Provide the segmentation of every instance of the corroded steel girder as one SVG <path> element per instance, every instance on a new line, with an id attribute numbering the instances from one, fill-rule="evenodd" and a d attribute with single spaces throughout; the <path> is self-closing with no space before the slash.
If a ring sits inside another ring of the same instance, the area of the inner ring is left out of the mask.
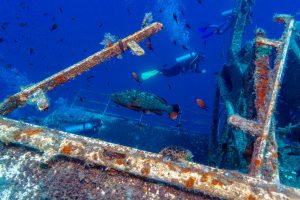
<path id="1" fill-rule="evenodd" d="M 276 15 L 273 19 L 277 22 L 285 24 L 285 30 L 280 40 L 272 40 L 262 37 L 256 37 L 256 49 L 261 49 L 256 52 L 255 84 L 256 98 L 255 102 L 257 113 L 257 121 L 248 120 L 236 115 L 229 116 L 229 123 L 253 135 L 258 136 L 256 140 L 250 166 L 250 175 L 259 178 L 264 178 L 268 180 L 277 180 L 274 182 L 279 182 L 278 171 L 278 164 L 277 146 L 275 136 L 275 128 L 273 127 L 271 122 L 274 116 L 274 112 L 276 105 L 276 101 L 279 90 L 288 49 L 294 25 L 294 18 L 288 15 Z M 273 69 L 270 68 L 269 63 L 269 53 L 268 48 L 276 48 L 276 57 Z M 262 167 L 266 163 L 268 170 L 266 173 L 262 174 Z M 266 151 L 266 147 L 269 136 L 269 134 L 271 139 L 268 144 L 269 146 Z M 265 151 L 267 156 L 265 158 Z"/>
<path id="2" fill-rule="evenodd" d="M 32 98 L 37 91 L 45 93 L 57 87 L 89 70 L 99 64 L 104 62 L 109 59 L 119 55 L 123 53 L 130 48 L 129 47 L 128 43 L 131 44 L 134 42 L 136 43 L 140 42 L 162 30 L 163 27 L 161 23 L 154 23 L 123 39 L 121 39 L 113 45 L 106 48 L 69 67 L 53 75 L 48 78 L 29 87 L 16 94 L 9 97 L 0 105 L 0 116 L 6 115 L 10 113 L 17 108 L 21 106 L 25 106 L 28 99 Z M 136 53 L 135 48 L 131 47 L 137 55 L 143 55 L 139 48 Z M 44 110 L 48 107 L 46 107 L 41 110 Z M 39 100 L 36 101 L 39 103 Z"/>
<path id="3" fill-rule="evenodd" d="M 44 153 L 44 163 L 55 157 L 61 155 L 81 160 L 89 164 L 104 166 L 123 171 L 136 175 L 163 182 L 184 188 L 188 190 L 201 192 L 212 196 L 229 199 L 300 199 L 300 191 L 296 189 L 285 186 L 278 190 L 277 185 L 271 182 L 256 178 L 233 171 L 219 169 L 189 162 L 174 162 L 164 159 L 161 154 L 156 154 L 98 140 L 72 134 L 43 127 L 12 120 L 5 118 L 0 118 L 0 140 L 4 143 L 13 143 L 32 148 Z"/>

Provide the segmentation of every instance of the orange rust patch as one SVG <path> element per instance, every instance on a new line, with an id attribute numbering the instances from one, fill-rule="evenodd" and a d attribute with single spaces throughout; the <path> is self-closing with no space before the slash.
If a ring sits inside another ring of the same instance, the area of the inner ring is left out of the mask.
<path id="1" fill-rule="evenodd" d="M 149 168 L 145 167 L 143 167 L 141 171 L 141 173 L 145 176 L 149 175 L 150 171 Z"/>
<path id="2" fill-rule="evenodd" d="M 273 153 L 273 158 L 276 159 L 278 159 L 278 153 L 276 152 Z"/>
<path id="3" fill-rule="evenodd" d="M 187 173 L 191 172 L 191 168 L 183 168 L 182 171 L 182 173 Z"/>
<path id="4" fill-rule="evenodd" d="M 58 85 L 60 85 L 64 83 L 66 79 L 66 78 L 61 75 L 59 77 L 58 75 L 55 79 L 55 83 Z"/>
<path id="5" fill-rule="evenodd" d="M 21 131 L 16 131 L 15 133 L 14 131 L 14 136 L 13 136 L 15 140 L 21 140 L 22 136 L 21 138 Z"/>
<path id="6" fill-rule="evenodd" d="M 256 200 L 256 198 L 250 194 L 247 199 L 248 200 Z"/>
<path id="7" fill-rule="evenodd" d="M 195 182 L 195 178 L 193 177 L 189 177 L 189 179 L 185 182 L 185 186 L 188 188 L 192 188 L 193 187 Z"/>
<path id="8" fill-rule="evenodd" d="M 26 134 L 26 135 L 30 137 L 30 136 L 39 134 L 44 130 L 41 128 L 27 128 L 22 131 Z"/>
<path id="9" fill-rule="evenodd" d="M 261 167 L 262 162 L 259 158 L 258 160 L 256 160 L 255 164 L 257 167 Z"/>
<path id="10" fill-rule="evenodd" d="M 78 147 L 71 144 L 71 143 L 67 143 L 69 144 L 63 146 L 61 150 L 62 153 L 68 155 L 69 155 L 73 154 L 76 149 L 78 149 Z"/>
<path id="11" fill-rule="evenodd" d="M 266 140 L 268 140 L 268 135 L 263 135 L 264 140 L 268 141 Z"/>
<path id="12" fill-rule="evenodd" d="M 113 176 L 117 175 L 118 172 L 116 172 L 118 171 L 111 168 L 107 170 L 107 172 L 108 174 Z"/>
<path id="13" fill-rule="evenodd" d="M 168 162 L 166 162 L 166 163 L 170 170 L 176 171 L 176 169 L 173 164 L 174 163 Z"/>
<path id="14" fill-rule="evenodd" d="M 278 167 L 279 166 L 275 163 L 272 163 L 272 166 L 273 170 L 277 171 Z"/>
<path id="15" fill-rule="evenodd" d="M 220 181 L 216 180 L 218 179 L 213 179 L 212 182 L 213 185 L 218 185 L 222 187 L 225 185 Z"/>
<path id="16" fill-rule="evenodd" d="M 124 159 L 117 159 L 116 162 L 118 165 L 125 165 L 125 163 Z"/>
<path id="17" fill-rule="evenodd" d="M 93 155 L 93 159 L 96 160 L 98 160 L 98 156 L 97 153 L 94 153 Z"/>
<path id="18" fill-rule="evenodd" d="M 201 182 L 207 182 L 208 180 L 209 174 L 208 173 L 204 173 L 201 178 Z"/>

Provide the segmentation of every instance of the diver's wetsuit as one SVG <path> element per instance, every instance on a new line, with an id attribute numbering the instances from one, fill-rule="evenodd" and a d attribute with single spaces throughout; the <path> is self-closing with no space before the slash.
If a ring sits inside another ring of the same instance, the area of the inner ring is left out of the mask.
<path id="1" fill-rule="evenodd" d="M 201 73 L 202 72 L 198 69 L 199 67 L 199 63 L 203 58 L 203 56 L 201 55 L 197 55 L 186 61 L 181 63 L 177 63 L 177 64 L 169 68 L 165 69 L 161 69 L 159 70 L 161 74 L 167 77 L 172 77 L 178 75 L 182 73 L 185 73 L 189 71 L 197 73 Z"/>

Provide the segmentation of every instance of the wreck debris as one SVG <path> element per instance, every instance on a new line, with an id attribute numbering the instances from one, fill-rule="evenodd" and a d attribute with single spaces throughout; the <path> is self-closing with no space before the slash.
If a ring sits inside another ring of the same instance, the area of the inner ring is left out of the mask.
<path id="1" fill-rule="evenodd" d="M 64 132 L 33 125 L 5 118 L 0 118 L 0 140 L 5 143 L 12 143 L 21 145 L 35 149 L 43 153 L 47 152 L 51 152 L 51 158 L 61 155 L 81 160 L 89 164 L 104 166 L 123 171 L 136 175 L 160 181 L 190 190 L 197 191 L 222 198 L 231 199 L 295 199 L 300 198 L 300 191 L 286 186 L 282 186 L 282 190 L 277 189 L 276 184 L 260 179 L 241 174 L 237 172 L 223 170 L 202 165 L 183 161 L 179 163 L 163 160 L 161 155 L 147 152 L 127 147 Z"/>
<path id="2" fill-rule="evenodd" d="M 272 152 L 267 152 L 268 156 L 270 154 L 274 155 L 272 163 L 277 163 L 277 157 L 276 142 L 274 134 L 274 129 L 269 136 L 269 133 L 271 129 L 271 123 L 273 116 L 277 97 L 280 87 L 280 83 L 285 62 L 288 48 L 294 25 L 294 18 L 288 15 L 277 15 L 273 18 L 276 22 L 285 23 L 286 27 L 281 39 L 277 41 L 264 38 L 265 37 L 257 37 L 256 42 L 256 46 L 258 50 L 256 54 L 255 82 L 256 96 L 255 104 L 256 104 L 258 122 L 245 119 L 236 115 L 231 115 L 228 121 L 233 125 L 253 135 L 257 135 L 258 137 L 255 142 L 254 149 L 250 166 L 250 175 L 255 177 L 262 178 L 262 168 L 264 164 L 264 159 L 265 149 L 268 139 L 271 135 L 272 139 L 270 143 L 273 147 L 266 148 Z M 276 48 L 277 52 L 273 70 L 269 67 L 269 54 L 268 47 Z M 270 172 L 263 177 L 270 176 L 272 177 L 268 179 L 274 179 L 273 175 L 278 176 L 278 168 L 276 164 Z M 264 51 L 258 49 L 264 47 Z M 270 159 L 270 156 L 266 157 Z M 277 180 L 279 181 L 277 176 Z"/>
<path id="3" fill-rule="evenodd" d="M 134 55 L 140 56 L 144 55 L 145 51 L 134 41 L 129 41 L 127 44 L 129 48 L 130 48 Z"/>
<path id="4" fill-rule="evenodd" d="M 28 100 L 35 92 L 39 90 L 44 94 L 53 89 L 78 76 L 94 67 L 99 64 L 109 59 L 122 54 L 122 53 L 128 49 L 128 42 L 132 41 L 139 42 L 153 35 L 162 30 L 162 24 L 158 23 L 154 23 L 141 30 L 125 38 L 120 40 L 112 45 L 98 52 L 75 64 L 55 74 L 48 78 L 25 89 L 18 93 L 7 98 L 0 106 L 0 115 L 6 115 L 10 113 L 17 108 L 21 106 L 25 106 Z M 122 49 L 120 48 L 120 44 L 122 44 Z"/>

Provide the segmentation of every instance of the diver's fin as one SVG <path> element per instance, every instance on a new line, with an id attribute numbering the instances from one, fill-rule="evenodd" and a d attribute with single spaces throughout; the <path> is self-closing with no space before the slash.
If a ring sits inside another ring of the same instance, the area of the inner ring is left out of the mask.
<path id="1" fill-rule="evenodd" d="M 147 80 L 159 74 L 161 72 L 158 70 L 150 70 L 152 71 L 147 71 L 142 73 L 141 75 L 141 79 L 143 80 Z"/>

